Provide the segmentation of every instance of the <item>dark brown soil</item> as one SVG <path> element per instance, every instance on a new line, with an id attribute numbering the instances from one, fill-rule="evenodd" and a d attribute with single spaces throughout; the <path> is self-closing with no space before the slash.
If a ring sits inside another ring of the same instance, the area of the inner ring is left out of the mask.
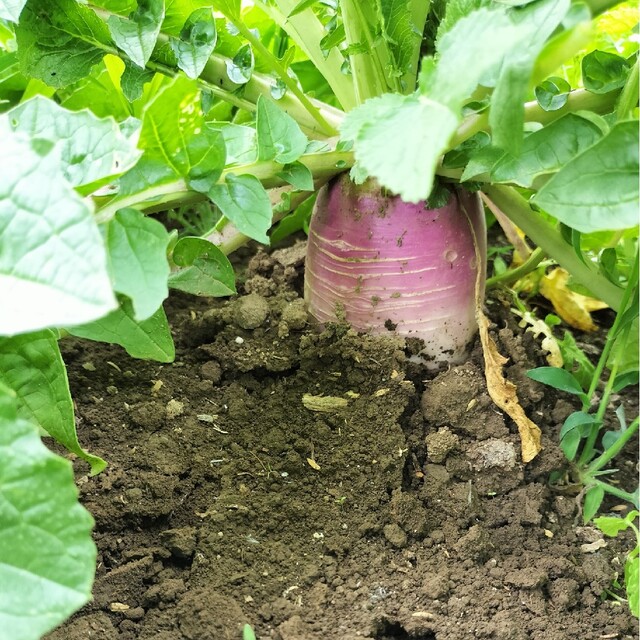
<path id="1" fill-rule="evenodd" d="M 564 465 L 556 442 L 560 425 L 572 406 L 523 376 L 524 371 L 543 362 L 532 337 L 501 321 L 496 334 L 501 350 L 512 358 L 508 376 L 517 383 L 525 410 L 543 429 L 545 451 L 526 468 L 520 463 L 517 430 L 490 402 L 483 380 L 481 354 L 476 350 L 468 363 L 435 376 L 407 360 L 412 348 L 397 338 L 364 338 L 341 326 L 320 333 L 309 328 L 301 298 L 300 251 L 296 248 L 252 258 L 243 290 L 252 294 L 231 302 L 175 296 L 168 305 L 179 355 L 171 365 L 134 361 L 117 348 L 77 341 L 64 344 L 83 445 L 110 461 L 106 472 L 90 478 L 84 465 L 76 462 L 82 501 L 95 517 L 99 559 L 93 601 L 48 640 L 240 640 L 244 623 L 251 623 L 259 639 L 300 640 L 412 639 L 591 640 L 634 638 L 638 630 L 625 605 L 603 596 L 621 570 L 630 539 L 585 546 L 603 537 L 593 528 L 580 526 L 576 496 L 549 489 L 548 474 Z M 632 478 L 634 461 L 625 462 Z"/>

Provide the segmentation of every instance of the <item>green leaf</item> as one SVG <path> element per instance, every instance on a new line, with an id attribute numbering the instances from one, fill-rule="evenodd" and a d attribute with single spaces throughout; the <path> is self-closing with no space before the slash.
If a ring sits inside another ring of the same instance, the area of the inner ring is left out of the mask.
<path id="1" fill-rule="evenodd" d="M 113 309 L 115 302 L 108 273 L 105 249 L 89 205 L 79 197 L 65 179 L 59 149 L 41 138 L 30 142 L 23 134 L 12 132 L 6 116 L 0 119 L 0 133 L 3 143 L 0 147 L 0 285 L 2 308 L 0 315 L 0 335 L 24 333 L 44 328 L 93 320 Z"/>
<path id="2" fill-rule="evenodd" d="M 10 124 L 15 131 L 23 132 L 33 138 L 44 138 L 49 139 L 59 145 L 65 178 L 75 187 L 84 186 L 83 193 L 90 193 L 117 176 L 134 166 L 141 154 L 136 145 L 137 136 L 125 137 L 113 118 L 98 118 L 87 110 L 77 112 L 69 111 L 57 105 L 54 101 L 41 96 L 37 96 L 19 105 L 8 112 Z"/>
<path id="3" fill-rule="evenodd" d="M 0 390 L 0 626 L 2 637 L 13 640 L 36 640 L 62 622 L 90 599 L 96 560 L 96 549 L 91 537 L 93 519 L 79 503 L 71 465 L 68 461 L 50 452 L 42 443 L 35 427 L 17 415 L 14 399 Z"/>
<path id="4" fill-rule="evenodd" d="M 521 9 L 509 12 L 514 24 L 514 29 L 519 33 L 521 40 L 520 46 L 515 47 L 504 60 L 492 98 L 489 116 L 494 145 L 514 154 L 518 153 L 523 137 L 524 108 L 534 64 L 546 41 L 560 23 L 570 8 L 571 0 L 538 0 Z"/>
<path id="5" fill-rule="evenodd" d="M 267 193 L 259 180 L 254 176 L 249 174 L 237 176 L 228 173 L 224 183 L 215 185 L 209 192 L 209 197 L 229 220 L 235 225 L 240 232 L 261 243 L 268 244 L 267 232 L 271 226 L 272 218 L 271 204 Z"/>
<path id="6" fill-rule="evenodd" d="M 208 241 L 201 238 L 186 237 L 179 240 L 173 250 L 173 259 L 176 265 L 183 267 L 169 276 L 169 287 L 196 295 L 218 297 L 236 294 L 234 270 L 228 259 L 220 249 Z"/>
<path id="7" fill-rule="evenodd" d="M 614 537 L 618 535 L 619 532 L 627 530 L 630 526 L 629 514 L 626 518 L 614 517 L 601 517 L 594 519 L 594 525 L 606 535 L 610 537 Z M 637 511 L 636 516 L 637 518 Z"/>
<path id="8" fill-rule="evenodd" d="M 245 44 L 240 49 L 231 61 L 227 60 L 226 65 L 227 74 L 230 80 L 236 84 L 242 85 L 248 82 L 251 78 L 255 64 L 253 52 L 250 44 Z"/>
<path id="9" fill-rule="evenodd" d="M 170 236 L 162 223 L 146 216 L 136 209 L 127 208 L 119 210 L 107 224 L 104 233 L 109 256 L 110 269 L 114 282 L 114 290 L 127 296 L 132 300 L 136 320 L 141 321 L 153 315 L 168 295 L 167 280 L 170 271 L 166 253 Z"/>
<path id="10" fill-rule="evenodd" d="M 556 77 L 551 77 L 535 87 L 535 97 L 542 109 L 548 112 L 558 110 L 566 105 L 571 88 L 569 83 L 562 78 Z"/>
<path id="11" fill-rule="evenodd" d="M 599 485 L 594 485 L 586 491 L 583 506 L 583 522 L 586 524 L 594 517 L 600 507 L 601 504 L 604 497 L 604 489 Z"/>
<path id="12" fill-rule="evenodd" d="M 195 11 L 191 14 L 185 23 L 179 38 L 171 38 L 171 47 L 176 57 L 178 66 L 192 79 L 198 78 L 202 72 L 217 42 L 217 35 L 216 24 L 211 9 L 204 8 Z"/>
<path id="13" fill-rule="evenodd" d="M 101 61 L 110 42 L 109 32 L 106 26 L 91 9 L 73 0 L 28 0 L 20 18 L 20 22 L 16 29 L 16 36 L 18 47 L 18 55 L 23 73 L 29 77 L 38 78 L 53 87 L 62 87 L 79 80 L 88 75 L 92 67 Z"/>
<path id="14" fill-rule="evenodd" d="M 256 637 L 252 627 L 248 624 L 245 624 L 243 628 L 243 636 L 242 640 L 256 640 Z"/>
<path id="15" fill-rule="evenodd" d="M 272 244 L 276 244 L 293 233 L 300 230 L 308 228 L 308 224 L 312 214 L 314 205 L 316 198 L 316 194 L 313 194 L 303 202 L 289 215 L 282 219 L 278 225 L 274 229 L 271 234 L 271 240 Z"/>
<path id="16" fill-rule="evenodd" d="M 127 60 L 125 63 L 125 68 L 120 80 L 121 90 L 128 101 L 132 102 L 139 99 L 143 95 L 144 85 L 152 80 L 154 76 L 153 72 L 146 69 L 141 69 Z"/>
<path id="17" fill-rule="evenodd" d="M 274 160 L 279 163 L 286 164 L 294 162 L 305 152 L 308 140 L 295 120 L 281 109 L 273 102 L 263 96 L 259 96 L 257 105 L 256 128 L 257 132 L 258 160 Z"/>
<path id="18" fill-rule="evenodd" d="M 532 198 L 532 202 L 565 224 L 584 233 L 601 230 L 630 228 L 637 224 L 639 155 L 638 150 L 638 122 L 622 122 L 614 126 L 606 136 L 567 164 Z"/>
<path id="19" fill-rule="evenodd" d="M 18 22 L 22 10 L 27 0 L 0 0 L 0 19 L 14 22 Z"/>
<path id="20" fill-rule="evenodd" d="M 161 306 L 150 318 L 139 322 L 135 320 L 132 303 L 127 299 L 122 299 L 120 307 L 109 315 L 95 322 L 80 326 L 76 326 L 66 329 L 73 335 L 91 340 L 121 345 L 133 358 L 148 359 L 167 363 L 173 361 L 175 357 L 175 348 L 164 310 Z"/>
<path id="21" fill-rule="evenodd" d="M 574 158 L 595 144 L 602 136 L 600 129 L 590 121 L 575 114 L 568 114 L 543 128 L 527 136 L 524 141 L 520 155 L 516 157 L 506 154 L 496 163 L 491 172 L 492 182 L 511 182 L 524 187 L 531 187 L 537 177 L 555 172 L 561 169 Z"/>
<path id="22" fill-rule="evenodd" d="M 582 437 L 583 433 L 583 427 L 589 426 L 589 432 L 592 424 L 600 425 L 600 423 L 594 415 L 581 411 L 577 411 L 569 415 L 562 426 L 560 433 L 560 439 L 564 438 L 571 430 L 578 430 Z"/>
<path id="23" fill-rule="evenodd" d="M 144 68 L 152 55 L 164 18 L 164 0 L 138 0 L 137 9 L 126 18 L 118 16 L 109 16 L 107 23 L 111 36 L 118 47 L 123 50 L 138 67 Z"/>
<path id="24" fill-rule="evenodd" d="M 197 83 L 183 76 L 178 76 L 157 93 L 145 107 L 139 145 L 145 152 L 143 158 L 133 170 L 137 180 L 123 179 L 126 185 L 125 193 L 135 188 L 139 173 L 146 173 L 148 184 L 163 182 L 171 176 L 186 178 L 192 188 L 205 193 L 218 180 L 225 164 L 225 154 L 224 141 L 219 131 L 204 122 L 204 117 L 199 107 L 199 89 Z"/>
<path id="25" fill-rule="evenodd" d="M 574 337 L 569 331 L 565 331 L 562 339 L 557 341 L 560 349 L 565 369 L 571 372 L 584 390 L 588 389 L 594 374 L 595 368 L 593 364 L 582 350 L 577 344 Z"/>
<path id="26" fill-rule="evenodd" d="M 304 191 L 314 191 L 314 185 L 313 176 L 308 167 L 299 162 L 295 162 L 287 165 L 276 175 L 290 184 L 297 190 Z"/>
<path id="27" fill-rule="evenodd" d="M 629 607 L 631 612 L 636 618 L 640 617 L 640 559 L 637 552 L 638 548 L 636 545 L 635 553 L 629 554 L 626 560 L 624 569 L 625 585 Z"/>
<path id="28" fill-rule="evenodd" d="M 630 69 L 629 63 L 623 58 L 614 54 L 597 50 L 590 53 L 582 59 L 582 78 L 585 89 L 593 93 L 600 94 L 604 94 L 622 87 L 625 83 Z"/>
<path id="29" fill-rule="evenodd" d="M 355 157 L 361 168 L 369 175 L 376 177 L 383 185 L 409 202 L 417 202 L 427 198 L 431 191 L 436 166 L 458 124 L 458 117 L 445 106 L 421 96 L 403 96 L 396 94 L 388 94 L 371 99 L 349 113 L 344 120 L 341 130 L 345 139 L 352 139 L 355 133 Z"/>
<path id="30" fill-rule="evenodd" d="M 573 429 L 566 434 L 562 439 L 560 443 L 560 446 L 568 461 L 573 461 L 577 453 L 578 448 L 582 438 L 581 434 L 579 429 Z"/>
<path id="31" fill-rule="evenodd" d="M 16 392 L 19 417 L 34 423 L 43 429 L 69 450 L 88 462 L 91 466 L 91 473 L 95 475 L 105 468 L 106 462 L 100 458 L 84 451 L 78 442 L 75 424 L 73 405 L 69 389 L 65 366 L 61 356 L 56 338 L 52 331 L 46 330 L 40 332 L 0 339 L 0 382 Z"/>
<path id="32" fill-rule="evenodd" d="M 252 127 L 242 125 L 230 124 L 217 125 L 223 137 L 226 149 L 226 161 L 227 165 L 236 164 L 248 164 L 256 161 L 257 157 L 256 130 Z"/>
<path id="33" fill-rule="evenodd" d="M 532 379 L 565 392 L 580 396 L 585 395 L 580 385 L 572 374 L 565 370 L 554 367 L 541 367 L 527 371 L 527 376 Z"/>

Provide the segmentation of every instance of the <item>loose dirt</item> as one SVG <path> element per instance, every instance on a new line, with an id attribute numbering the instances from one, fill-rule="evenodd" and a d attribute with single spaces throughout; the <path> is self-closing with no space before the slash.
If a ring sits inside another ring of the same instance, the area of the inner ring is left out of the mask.
<path id="1" fill-rule="evenodd" d="M 490 402 L 483 379 L 481 354 L 477 347 L 467 364 L 434 374 L 408 360 L 417 347 L 392 336 L 374 339 L 338 325 L 321 332 L 309 324 L 301 297 L 302 249 L 298 246 L 251 258 L 237 300 L 205 300 L 176 295 L 167 303 L 178 353 L 171 365 L 134 361 L 118 348 L 81 341 L 63 342 L 76 407 L 79 436 L 85 447 L 109 460 L 109 468 L 97 477 L 88 477 L 85 464 L 75 461 L 82 502 L 95 517 L 98 564 L 93 601 L 48 638 L 52 640 L 240 640 L 244 623 L 251 624 L 260 640 L 459 640 L 478 638 L 501 640 L 585 640 L 628 639 L 637 636 L 637 625 L 622 605 L 606 595 L 620 571 L 631 540 L 604 540 L 594 528 L 580 526 L 577 495 L 549 488 L 549 473 L 563 468 L 564 460 L 557 444 L 559 427 L 572 408 L 569 402 L 523 376 L 527 369 L 545 362 L 531 334 L 523 334 L 495 302 L 490 306 L 499 348 L 511 358 L 507 376 L 517 384 L 525 411 L 542 428 L 544 451 L 525 468 L 520 462 L 517 428 Z M 628 477 L 634 478 L 634 460 L 621 464 Z"/>

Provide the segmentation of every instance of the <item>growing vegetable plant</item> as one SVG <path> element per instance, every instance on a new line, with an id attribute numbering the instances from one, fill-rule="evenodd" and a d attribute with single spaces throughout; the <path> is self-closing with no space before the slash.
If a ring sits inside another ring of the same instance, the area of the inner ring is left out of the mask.
<path id="1" fill-rule="evenodd" d="M 484 288 L 485 230 L 480 200 L 536 244 L 536 259 L 524 263 L 517 276 L 538 266 L 541 256 L 569 272 L 572 283 L 620 313 L 611 334 L 611 354 L 625 354 L 637 315 L 638 83 L 633 7 L 603 0 L 437 0 L 255 0 L 249 4 L 237 0 L 0 0 L 0 96 L 2 100 L 0 169 L 0 380 L 3 384 L 0 406 L 0 637 L 37 639 L 89 599 L 95 557 L 87 513 L 76 503 L 69 463 L 41 449 L 38 426 L 100 472 L 107 463 L 79 446 L 59 339 L 67 335 L 121 345 L 132 357 L 171 362 L 175 351 L 162 305 L 170 288 L 208 297 L 235 294 L 234 272 L 226 256 L 250 239 L 266 244 L 306 225 L 311 211 L 305 293 L 311 313 L 321 322 L 342 317 L 360 329 L 422 337 L 426 363 L 460 360 L 479 323 L 493 398 L 519 423 L 525 462 L 539 451 L 539 433 L 516 404 L 515 391 L 499 374 L 501 358 L 491 343 L 480 307 Z M 589 483 L 601 468 L 597 452 L 602 415 L 565 430 L 580 434 Z M 594 388 L 585 394 L 585 416 L 604 370 L 610 369 L 609 388 L 620 384 L 618 355 L 601 359 Z M 153 214 L 163 211 L 180 228 L 170 232 Z"/>

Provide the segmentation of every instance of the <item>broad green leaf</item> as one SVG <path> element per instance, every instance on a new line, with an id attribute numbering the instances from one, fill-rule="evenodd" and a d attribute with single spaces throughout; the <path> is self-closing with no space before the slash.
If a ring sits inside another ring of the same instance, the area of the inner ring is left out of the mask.
<path id="1" fill-rule="evenodd" d="M 569 432 L 575 429 L 579 430 L 582 435 L 583 427 L 593 425 L 599 422 L 593 414 L 589 414 L 583 411 L 576 411 L 569 415 L 562 426 L 560 433 L 560 438 L 564 438 Z"/>
<path id="2" fill-rule="evenodd" d="M 38 78 L 54 88 L 62 87 L 77 81 L 88 75 L 93 66 L 102 60 L 110 41 L 108 29 L 92 10 L 74 0 L 28 0 L 16 29 L 16 37 L 21 68 L 26 76 Z"/>
<path id="3" fill-rule="evenodd" d="M 535 95 L 539 105 L 546 111 L 553 111 L 561 109 L 567 102 L 571 87 L 569 83 L 562 78 L 557 77 L 553 77 L 544 81 L 534 89 Z"/>
<path id="4" fill-rule="evenodd" d="M 254 69 L 255 63 L 253 52 L 250 45 L 246 44 L 239 50 L 232 60 L 226 60 L 226 66 L 227 74 L 230 80 L 236 84 L 242 85 L 248 82 L 251 78 Z"/>
<path id="5" fill-rule="evenodd" d="M 582 437 L 581 433 L 579 429 L 574 429 L 570 431 L 561 439 L 560 446 L 567 459 L 569 462 L 573 461 L 577 453 Z"/>
<path id="6" fill-rule="evenodd" d="M 267 232 L 271 226 L 272 218 L 271 204 L 267 193 L 259 180 L 251 174 L 241 175 L 228 174 L 224 183 L 215 185 L 209 192 L 209 197 L 221 211 L 237 228 L 240 232 L 261 243 L 268 244 Z"/>
<path id="7" fill-rule="evenodd" d="M 628 555 L 624 568 L 625 584 L 630 612 L 637 618 L 640 617 L 640 559 L 637 552 L 638 547 L 636 545 L 635 553 Z"/>
<path id="8" fill-rule="evenodd" d="M 545 366 L 527 371 L 527 376 L 532 379 L 565 392 L 580 396 L 585 395 L 580 385 L 571 373 L 563 369 Z"/>
<path id="9" fill-rule="evenodd" d="M 242 640 L 256 640 L 256 637 L 252 627 L 248 624 L 245 624 L 243 628 L 243 636 Z"/>
<path id="10" fill-rule="evenodd" d="M 164 18 L 164 0 L 138 0 L 137 9 L 126 18 L 118 16 L 110 16 L 107 23 L 111 35 L 117 46 L 125 52 L 138 67 L 144 68 L 152 55 Z"/>
<path id="11" fill-rule="evenodd" d="M 404 96 L 396 94 L 388 94 L 369 100 L 348 114 L 341 129 L 346 139 L 351 139 L 355 132 L 355 156 L 359 165 L 368 175 L 376 177 L 383 185 L 409 202 L 417 202 L 428 197 L 432 189 L 435 170 L 440 157 L 445 150 L 458 124 L 458 117 L 444 105 L 421 96 Z"/>
<path id="12" fill-rule="evenodd" d="M 145 151 L 143 158 L 133 170 L 134 180 L 126 176 L 122 178 L 126 188 L 122 192 L 135 192 L 138 176 L 143 173 L 148 184 L 156 184 L 172 177 L 184 177 L 195 190 L 206 192 L 218 179 L 225 164 L 225 150 L 222 135 L 213 127 L 206 124 L 199 106 L 199 89 L 197 83 L 183 76 L 177 76 L 168 84 L 146 105 L 143 116 L 139 147 Z"/>
<path id="13" fill-rule="evenodd" d="M 283 111 L 273 102 L 267 98 L 259 96 L 257 104 L 256 128 L 257 132 L 258 160 L 274 160 L 279 163 L 286 164 L 296 161 L 305 151 L 308 142 L 307 138 L 293 118 Z"/>
<path id="14" fill-rule="evenodd" d="M 209 10 L 217 4 L 209 0 L 165 0 L 165 17 L 162 26 L 162 31 L 168 34 L 176 36 L 179 35 L 189 17 L 196 11 L 205 8 Z"/>
<path id="15" fill-rule="evenodd" d="M 23 134 L 11 131 L 7 116 L 0 118 L 0 135 L 4 143 L 0 146 L 0 286 L 0 335 L 12 335 L 72 323 L 82 323 L 98 318 L 114 308 L 115 303 L 107 268 L 106 254 L 101 236 L 92 216 L 90 205 L 79 197 L 64 177 L 60 149 L 41 139 L 30 142 Z"/>
<path id="16" fill-rule="evenodd" d="M 637 122 L 623 122 L 614 126 L 606 136 L 567 164 L 532 198 L 532 202 L 565 224 L 583 233 L 611 229 L 624 229 L 638 225 L 638 178 L 639 163 Z"/>
<path id="17" fill-rule="evenodd" d="M 583 522 L 586 524 L 594 517 L 600 507 L 601 504 L 604 497 L 604 489 L 599 485 L 591 487 L 586 491 L 583 506 Z"/>
<path id="18" fill-rule="evenodd" d="M 448 32 L 454 27 L 456 23 L 473 12 L 484 7 L 488 7 L 493 4 L 493 0 L 444 0 L 446 11 L 438 26 L 437 37 L 437 44 L 439 48 L 440 41 L 444 36 Z"/>
<path id="19" fill-rule="evenodd" d="M 213 125 L 220 131 L 223 137 L 226 149 L 226 161 L 227 165 L 236 164 L 248 164 L 256 161 L 257 157 L 256 130 L 252 127 L 227 123 L 221 125 L 217 124 Z"/>
<path id="20" fill-rule="evenodd" d="M 211 296 L 218 297 L 236 294 L 234 270 L 228 259 L 220 249 L 207 240 L 200 238 L 185 237 L 179 240 L 173 250 L 173 259 L 176 265 L 182 268 L 172 273 L 169 278 L 169 287 L 200 296 Z"/>
<path id="21" fill-rule="evenodd" d="M 27 0 L 0 0 L 0 19 L 14 22 L 18 22 L 22 10 Z"/>
<path id="22" fill-rule="evenodd" d="M 521 42 L 505 57 L 492 98 L 489 116 L 494 145 L 514 154 L 518 153 L 523 137 L 524 108 L 534 64 L 546 41 L 567 14 L 571 4 L 570 0 L 538 0 L 517 11 L 511 11 L 510 15 L 514 23 L 514 28 L 519 34 Z"/>
<path id="23" fill-rule="evenodd" d="M 125 68 L 120 80 L 120 84 L 123 94 L 129 102 L 133 102 L 137 100 L 143 95 L 144 85 L 153 79 L 154 73 L 145 68 L 141 69 L 127 60 L 125 63 Z"/>
<path id="24" fill-rule="evenodd" d="M 624 518 L 616 517 L 599 517 L 594 520 L 594 525 L 606 535 L 610 537 L 614 537 L 618 535 L 619 532 L 624 531 L 630 527 L 630 522 L 638 516 L 638 511 L 633 511 Z"/>
<path id="25" fill-rule="evenodd" d="M 136 146 L 137 136 L 125 137 L 113 118 L 99 119 L 87 110 L 76 112 L 69 111 L 59 106 L 52 100 L 39 96 L 19 105 L 8 112 L 10 124 L 14 130 L 23 132 L 33 138 L 41 137 L 52 140 L 61 150 L 61 156 L 65 178 L 75 187 L 83 187 L 82 192 L 89 193 L 134 166 L 141 154 Z"/>
<path id="26" fill-rule="evenodd" d="M 517 158 L 507 153 L 496 163 L 491 172 L 492 182 L 511 182 L 524 187 L 531 187 L 537 177 L 558 171 L 574 158 L 596 143 L 602 136 L 600 129 L 590 121 L 575 114 L 568 114 L 543 128 L 529 135 L 525 138 L 521 152 Z"/>
<path id="27" fill-rule="evenodd" d="M 313 175 L 307 166 L 299 162 L 295 162 L 287 165 L 276 175 L 290 184 L 297 190 L 304 191 L 313 191 L 314 187 Z"/>
<path id="28" fill-rule="evenodd" d="M 423 24 L 418 25 L 414 24 L 414 16 L 410 4 L 417 5 L 418 3 L 407 4 L 406 0 L 379 0 L 380 10 L 382 18 L 382 30 L 391 58 L 391 69 L 387 72 L 394 76 L 401 77 L 408 73 L 408 77 L 415 76 L 417 69 L 412 69 L 412 60 L 416 46 L 420 46 Z M 410 92 L 414 90 L 414 86 L 404 87 Z"/>
<path id="29" fill-rule="evenodd" d="M 617 55 L 610 53 L 596 50 L 584 57 L 581 64 L 582 72 L 582 78 L 585 89 L 593 93 L 600 94 L 606 93 L 621 88 L 625 84 L 630 68 L 629 63 L 623 58 Z"/>
<path id="30" fill-rule="evenodd" d="M 140 322 L 135 320 L 132 304 L 128 299 L 122 299 L 120 308 L 94 323 L 73 327 L 66 329 L 73 335 L 86 339 L 120 345 L 134 358 L 149 359 L 161 362 L 172 362 L 175 356 L 175 349 L 165 313 L 161 306 L 150 318 Z"/>
<path id="31" fill-rule="evenodd" d="M 91 537 L 93 521 L 88 512 L 80 505 L 70 462 L 48 450 L 42 443 L 35 426 L 17 416 L 15 399 L 0 390 L 0 635 L 8 640 L 36 640 L 62 622 L 89 600 L 95 571 L 96 549 Z"/>
<path id="32" fill-rule="evenodd" d="M 16 393 L 19 417 L 36 424 L 47 432 L 69 450 L 88 462 L 91 466 L 92 474 L 98 473 L 105 468 L 106 462 L 100 458 L 84 451 L 78 442 L 75 424 L 73 405 L 69 389 L 65 366 L 59 350 L 57 340 L 51 330 L 44 331 L 7 338 L 0 338 L 0 381 Z"/>
<path id="33" fill-rule="evenodd" d="M 171 47 L 176 57 L 178 66 L 192 79 L 199 77 L 216 45 L 217 39 L 216 24 L 211 9 L 204 8 L 194 11 L 186 21 L 179 38 L 171 38 Z"/>
<path id="34" fill-rule="evenodd" d="M 145 320 L 154 314 L 168 295 L 167 280 L 170 271 L 166 253 L 170 236 L 162 223 L 146 216 L 136 209 L 127 208 L 119 210 L 107 224 L 104 232 L 109 258 L 110 269 L 114 282 L 114 290 L 131 298 L 136 321 Z"/>

